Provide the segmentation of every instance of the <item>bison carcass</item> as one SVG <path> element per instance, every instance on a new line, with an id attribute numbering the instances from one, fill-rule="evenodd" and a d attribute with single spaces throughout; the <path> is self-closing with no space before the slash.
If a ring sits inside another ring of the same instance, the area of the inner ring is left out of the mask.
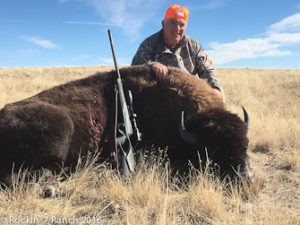
<path id="1" fill-rule="evenodd" d="M 236 115 L 226 110 L 207 82 L 175 68 L 169 68 L 169 74 L 165 81 L 158 81 L 149 66 L 134 66 L 121 69 L 122 80 L 125 89 L 131 90 L 134 97 L 134 109 L 138 116 L 137 121 L 138 126 L 143 135 L 143 143 L 152 144 L 159 146 L 168 146 L 168 153 L 172 159 L 184 158 L 193 161 L 198 160 L 198 153 L 203 160 L 207 155 L 214 163 L 218 164 L 222 174 L 234 174 L 237 170 L 247 177 L 249 173 L 249 165 L 247 153 L 247 124 Z M 66 165 L 76 164 L 79 154 L 84 155 L 102 148 L 105 134 L 111 121 L 115 72 L 111 71 L 97 74 L 83 79 L 70 82 L 44 91 L 27 99 L 7 105 L 0 111 L 0 175 L 2 179 L 10 172 L 13 164 L 16 170 L 21 166 L 33 168 L 50 167 L 58 163 Z M 185 111 L 185 119 L 180 115 Z"/>

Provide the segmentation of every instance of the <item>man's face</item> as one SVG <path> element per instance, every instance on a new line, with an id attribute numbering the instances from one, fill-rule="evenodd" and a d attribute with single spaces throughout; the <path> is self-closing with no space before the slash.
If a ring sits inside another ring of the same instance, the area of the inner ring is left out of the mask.
<path id="1" fill-rule="evenodd" d="M 162 23 L 165 44 L 169 47 L 174 47 L 180 42 L 184 35 L 187 23 L 185 20 L 181 19 L 171 18 L 173 19 L 168 18 L 163 20 Z"/>

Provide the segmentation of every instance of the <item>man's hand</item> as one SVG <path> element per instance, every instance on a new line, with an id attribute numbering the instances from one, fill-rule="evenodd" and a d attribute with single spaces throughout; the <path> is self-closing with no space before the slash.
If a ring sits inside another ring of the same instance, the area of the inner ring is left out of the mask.
<path id="1" fill-rule="evenodd" d="M 155 63 L 152 67 L 153 71 L 155 72 L 156 76 L 159 80 L 164 80 L 168 74 L 168 68 L 164 65 L 158 62 L 159 63 Z"/>

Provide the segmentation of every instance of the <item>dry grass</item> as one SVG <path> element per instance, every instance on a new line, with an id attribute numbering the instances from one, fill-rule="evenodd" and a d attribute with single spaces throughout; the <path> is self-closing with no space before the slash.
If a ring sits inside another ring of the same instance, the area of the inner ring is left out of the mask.
<path id="1" fill-rule="evenodd" d="M 63 83 L 90 75 L 98 71 L 105 71 L 110 70 L 114 67 L 94 66 L 96 67 L 72 67 L 42 68 L 38 67 L 34 68 L 0 69 L 0 108 L 2 108 L 5 104 L 26 98 L 40 92 L 44 90 Z"/>
<path id="2" fill-rule="evenodd" d="M 94 157 L 80 161 L 77 171 L 68 176 L 64 182 L 59 182 L 60 194 L 57 198 L 41 199 L 39 184 L 18 182 L 13 189 L 0 191 L 0 224 L 85 224 L 143 224 L 270 224 L 274 225 L 289 224 L 293 225 L 300 224 L 300 165 L 299 161 L 300 139 L 300 70 L 247 69 L 219 68 L 219 74 L 226 96 L 227 107 L 232 111 L 242 115 L 241 104 L 246 107 L 251 117 L 250 150 L 251 163 L 256 173 L 265 180 L 264 188 L 257 187 L 231 188 L 231 192 L 217 180 L 212 179 L 209 174 L 192 171 L 189 178 L 188 185 L 170 177 L 170 170 L 163 157 L 159 159 L 151 157 L 147 160 L 141 159 L 136 174 L 127 182 L 123 182 L 118 175 L 107 169 L 106 165 L 94 165 Z M 53 86 L 111 68 L 101 67 L 66 67 L 64 68 L 38 68 L 0 69 L 0 108 L 6 104 L 28 97 Z M 58 175 L 56 179 L 60 180 L 62 176 Z"/>

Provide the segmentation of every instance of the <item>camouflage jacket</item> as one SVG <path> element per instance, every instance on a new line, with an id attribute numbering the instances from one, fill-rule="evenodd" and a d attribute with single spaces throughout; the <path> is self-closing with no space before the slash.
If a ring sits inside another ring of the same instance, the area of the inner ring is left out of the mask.
<path id="1" fill-rule="evenodd" d="M 132 65 L 139 65 L 143 64 L 152 65 L 157 62 L 159 62 L 165 65 L 177 67 L 182 69 L 193 75 L 197 75 L 201 78 L 207 79 L 208 83 L 213 87 L 221 90 L 220 83 L 213 64 L 210 58 L 199 42 L 192 38 L 186 35 L 184 37 L 174 51 L 172 51 L 165 46 L 163 39 L 163 31 L 161 30 L 144 40 L 139 47 L 132 61 Z"/>

